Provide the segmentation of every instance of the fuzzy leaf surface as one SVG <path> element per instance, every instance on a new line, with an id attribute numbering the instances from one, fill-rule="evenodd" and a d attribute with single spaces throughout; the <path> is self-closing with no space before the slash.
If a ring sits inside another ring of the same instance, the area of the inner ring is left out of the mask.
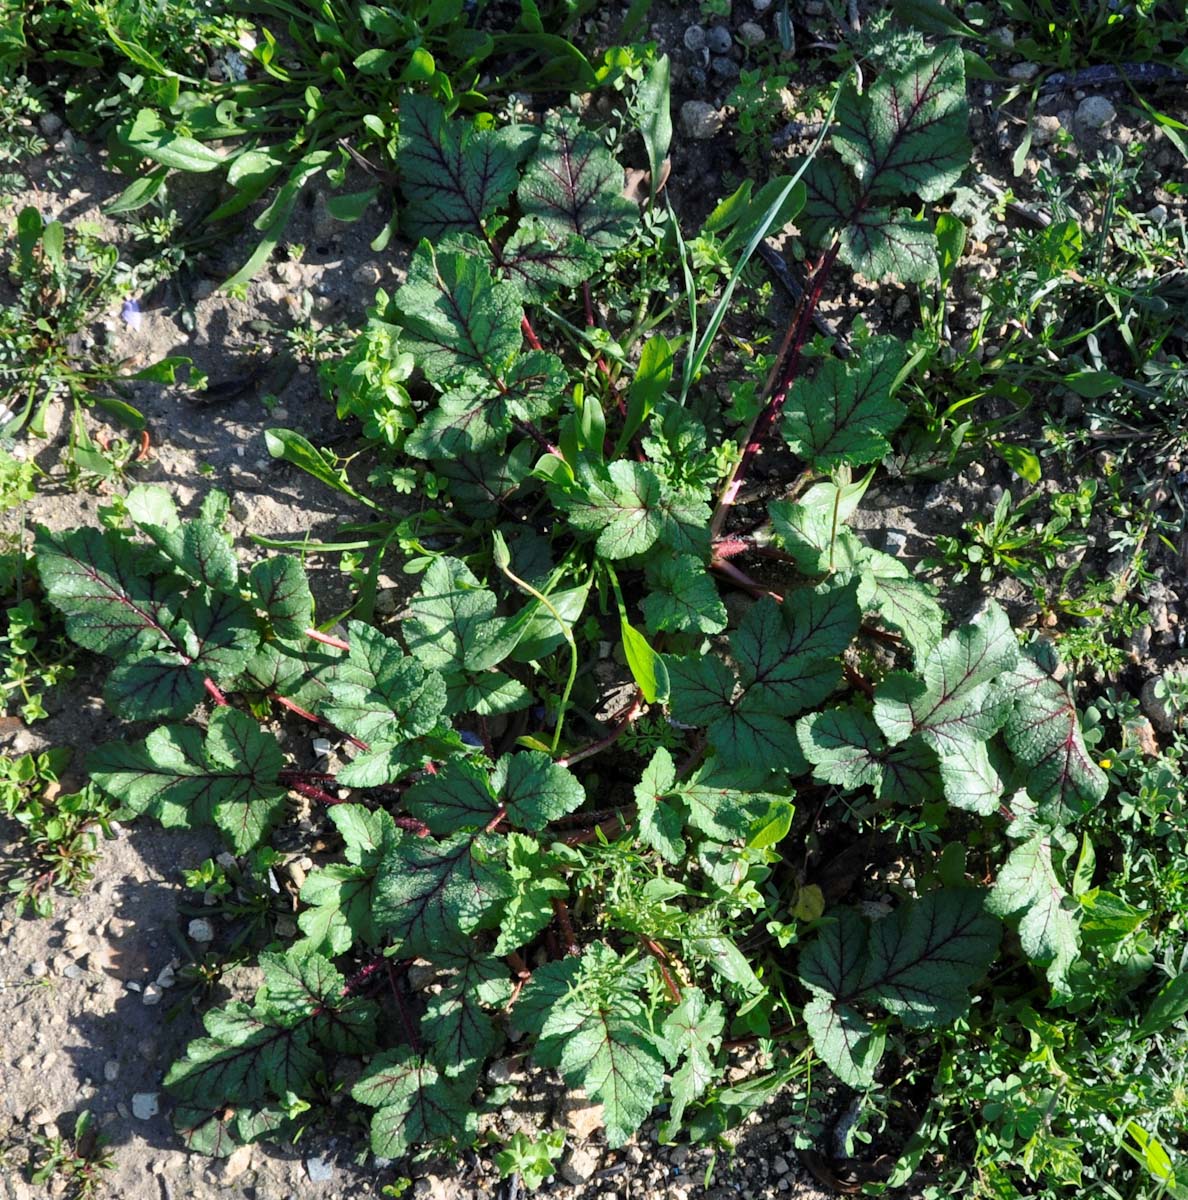
<path id="1" fill-rule="evenodd" d="M 1095 807 L 1105 796 L 1108 784 L 1106 775 L 1089 754 L 1082 736 L 1076 708 L 1064 688 L 1031 659 L 1023 656 L 1006 682 L 1014 701 L 1004 728 L 1004 741 L 1027 771 L 1026 788 L 1038 807 L 1038 819 L 1057 825 L 1069 824 Z"/>
<path id="2" fill-rule="evenodd" d="M 524 132 L 514 126 L 499 130 L 479 130 L 467 121 L 446 119 L 442 106 L 425 96 L 407 92 L 401 98 L 399 120 L 399 160 L 401 184 L 407 203 L 401 217 L 405 230 L 413 237 L 437 240 L 454 231 L 478 232 L 484 219 L 501 206 L 516 187 L 518 163 L 524 148 Z"/>
<path id="3" fill-rule="evenodd" d="M 999 874 L 987 901 L 987 909 L 1004 918 L 1017 917 L 1021 945 L 1030 960 L 1046 969 L 1048 979 L 1057 989 L 1064 985 L 1067 971 L 1079 954 L 1079 932 L 1076 916 L 1065 903 L 1068 895 L 1058 876 L 1053 858 L 1052 836 L 1046 833 L 1038 832 L 1014 848 Z"/>
<path id="4" fill-rule="evenodd" d="M 435 949 L 456 943 L 461 936 L 482 926 L 496 904 L 510 893 L 510 879 L 496 856 L 500 849 L 498 838 L 462 833 L 439 843 L 430 838 L 405 839 L 393 847 L 380 864 L 376 882 L 374 917 L 404 955 L 432 955 Z"/>
<path id="5" fill-rule="evenodd" d="M 407 1047 L 385 1052 L 373 1059 L 350 1094 L 361 1103 L 377 1109 L 371 1120 L 371 1148 L 375 1154 L 386 1157 L 398 1157 L 420 1146 L 463 1140 L 472 1134 L 476 1123 L 476 1115 L 465 1087 L 450 1080 L 420 1055 Z"/>
<path id="6" fill-rule="evenodd" d="M 824 359 L 812 379 L 799 378 L 793 385 L 785 411 L 783 433 L 792 451 L 823 473 L 841 464 L 856 466 L 880 460 L 891 448 L 887 436 L 900 425 L 907 411 L 890 393 L 904 357 L 901 343 L 893 337 L 870 338 L 857 362 L 846 362 L 832 357 Z"/>
<path id="7" fill-rule="evenodd" d="M 414 254 L 406 283 L 395 292 L 394 301 L 402 316 L 404 348 L 417 356 L 418 363 L 432 382 L 444 384 L 471 375 L 486 381 L 500 376 L 521 345 L 521 310 L 514 286 L 493 281 L 487 260 L 472 251 L 438 247 L 422 240 Z"/>
<path id="8" fill-rule="evenodd" d="M 665 556 L 648 564 L 649 590 L 643 601 L 643 608 L 649 632 L 718 633 L 727 626 L 726 609 L 703 563 L 692 555 Z"/>
<path id="9" fill-rule="evenodd" d="M 552 117 L 523 175 L 517 194 L 524 215 L 537 218 L 548 232 L 559 239 L 574 235 L 605 255 L 623 245 L 638 220 L 638 208 L 623 195 L 624 172 L 598 136 L 582 128 L 573 117 Z"/>
<path id="10" fill-rule="evenodd" d="M 947 636 L 923 661 L 919 677 L 894 672 L 876 689 L 875 719 L 890 743 L 894 745 L 917 733 L 942 756 L 974 741 L 984 741 L 996 733 L 1008 716 L 1010 694 L 995 682 L 1014 668 L 1019 656 L 1015 635 L 1003 610 L 992 601 L 972 623 Z"/>
<path id="11" fill-rule="evenodd" d="M 341 729 L 367 742 L 392 745 L 404 739 L 427 733 L 435 727 L 445 707 L 445 686 L 440 676 L 426 671 L 419 661 L 405 655 L 398 643 L 362 622 L 353 621 L 348 625 L 350 649 L 347 658 L 338 664 L 328 685 L 331 701 L 323 708 L 326 718 Z"/>
<path id="12" fill-rule="evenodd" d="M 853 172 L 864 196 L 875 199 L 914 194 L 927 201 L 940 199 L 957 182 L 968 163 L 970 150 L 963 53 L 958 43 L 954 42 L 938 47 L 900 71 L 884 73 L 860 96 L 852 80 L 847 83 L 839 107 L 831 145 Z"/>
<path id="13" fill-rule="evenodd" d="M 205 739 L 194 726 L 162 726 L 140 744 L 110 743 L 96 750 L 89 761 L 91 776 L 101 787 L 137 813 L 148 812 L 167 826 L 196 827 L 212 823 L 222 830 L 237 854 L 252 849 L 283 816 L 286 788 L 277 781 L 284 759 L 277 742 L 246 715 L 226 706 L 213 712 Z"/>

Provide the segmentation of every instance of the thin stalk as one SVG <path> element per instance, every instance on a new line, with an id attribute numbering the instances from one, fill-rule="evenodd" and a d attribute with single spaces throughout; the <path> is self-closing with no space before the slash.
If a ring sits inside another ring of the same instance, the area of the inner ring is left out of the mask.
<path id="1" fill-rule="evenodd" d="M 511 582 L 532 596 L 544 606 L 557 623 L 570 649 L 570 667 L 568 677 L 560 700 L 551 749 L 551 753 L 555 755 L 559 745 L 566 711 L 578 671 L 578 649 L 571 629 L 545 595 L 511 571 L 505 548 L 503 554 L 496 552 L 495 559 L 496 564 Z"/>
<path id="2" fill-rule="evenodd" d="M 217 706 L 227 706 L 228 704 L 226 697 L 210 677 L 205 677 L 203 681 L 204 687 Z"/>
<path id="3" fill-rule="evenodd" d="M 274 692 L 268 693 L 269 699 L 277 703 L 289 711 L 302 718 L 319 725 L 328 725 L 322 719 L 297 704 L 288 698 Z M 363 751 L 369 750 L 369 745 L 354 736 L 343 734 L 344 738 L 357 748 Z"/>
<path id="4" fill-rule="evenodd" d="M 731 508 L 735 503 L 755 459 L 779 418 L 789 391 L 798 374 L 802 350 L 812 326 L 812 318 L 819 303 L 825 285 L 840 252 L 840 242 L 835 240 L 818 267 L 785 339 L 788 350 L 779 374 L 779 379 L 766 404 L 754 420 L 747 434 L 745 449 L 723 488 L 710 525 L 711 539 L 718 538 Z"/>
<path id="5" fill-rule="evenodd" d="M 344 651 L 350 651 L 349 643 L 339 638 L 321 632 L 313 628 L 309 628 L 304 631 L 307 636 L 314 640 Z"/>
<path id="6" fill-rule="evenodd" d="M 612 729 L 608 734 L 578 751 L 559 760 L 558 765 L 567 767 L 601 752 L 614 744 L 638 714 L 643 702 L 643 692 L 637 688 L 634 699 Z"/>

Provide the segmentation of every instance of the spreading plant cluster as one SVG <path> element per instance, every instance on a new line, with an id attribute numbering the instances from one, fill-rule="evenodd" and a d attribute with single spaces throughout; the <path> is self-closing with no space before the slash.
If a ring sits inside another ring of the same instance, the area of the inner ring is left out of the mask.
<path id="1" fill-rule="evenodd" d="M 4 810 L 35 832 L 40 861 L 9 884 L 21 902 L 46 912 L 48 885 L 84 880 L 97 830 L 114 817 L 218 830 L 229 853 L 186 876 L 238 930 L 235 952 L 255 965 L 255 994 L 204 1007 L 202 1030 L 164 1077 L 184 1143 L 212 1156 L 261 1139 L 293 1140 L 343 1108 L 381 1159 L 474 1145 L 502 1095 L 486 1067 L 501 1056 L 529 1060 L 600 1106 L 608 1144 L 620 1147 L 654 1121 L 658 1140 L 721 1144 L 750 1114 L 777 1101 L 793 1113 L 796 1145 L 821 1146 L 847 1108 L 842 1159 L 886 1149 L 869 1191 L 917 1182 L 928 1196 L 1182 1195 L 1188 961 L 1172 947 L 1188 913 L 1180 734 L 1165 755 L 1150 755 L 1135 704 L 1108 692 L 1082 719 L 1051 641 L 1022 634 L 993 600 L 952 622 L 933 587 L 858 533 L 854 519 L 877 469 L 968 456 L 970 422 L 917 418 L 937 386 L 989 391 L 996 367 L 947 346 L 947 299 L 968 232 L 958 210 L 971 153 L 963 47 L 903 33 L 830 89 L 823 127 L 809 154 L 761 186 L 747 179 L 691 234 L 662 199 L 671 133 L 668 60 L 620 46 L 592 65 L 526 0 L 514 31 L 491 34 L 463 4 L 265 4 L 288 37 L 208 18 L 183 32 L 229 77 L 193 79 L 133 7 L 53 4 L 19 18 L 0 0 L 0 62 L 25 64 L 51 36 L 84 74 L 77 95 L 134 178 L 113 211 L 159 205 L 178 172 L 224 179 L 215 225 L 260 204 L 257 247 L 229 284 L 238 289 L 275 249 L 306 185 L 364 170 L 376 185 L 330 199 L 332 215 L 352 220 L 380 199 L 392 214 L 374 249 L 399 235 L 411 248 L 404 282 L 377 295 L 365 328 L 320 370 L 339 417 L 360 425 L 371 473 L 283 427 L 267 431 L 269 451 L 369 511 L 335 546 L 357 549 L 358 598 L 346 614 L 320 613 L 301 557 L 237 555 L 220 491 L 185 516 L 163 486 L 135 486 L 91 527 L 35 534 L 36 596 L 8 610 L 15 675 L 50 629 L 104 659 L 104 701 L 130 729 L 87 755 L 88 787 L 58 795 L 59 757 L 29 755 L 9 765 Z M 4 336 L 50 349 L 10 418 L 37 426 L 61 386 L 73 397 L 78 464 L 102 474 L 79 414 L 93 384 L 64 349 L 61 299 L 74 279 L 107 280 L 116 258 L 27 209 L 16 226 L 23 289 Z M 1036 587 L 1085 536 L 1096 489 L 1057 495 L 1042 529 L 1006 492 L 991 518 L 938 545 L 962 575 L 1010 570 Z M 786 326 L 720 341 L 752 255 L 780 230 L 807 271 Z M 483 111 L 492 63 L 539 87 L 566 73 L 620 92 L 610 133 L 569 109 Z M 855 312 L 842 329 L 823 325 L 820 306 L 845 273 L 919 294 L 922 324 L 906 338 Z M 1030 314 L 1083 263 L 1071 217 L 983 310 Z M 276 928 L 267 874 L 298 844 L 315 864 L 299 878 L 295 934 Z M 531 1187 L 547 1179 L 564 1137 L 514 1138 L 497 1162 Z M 1021 475 L 1038 478 L 1039 457 L 1004 440 L 1001 421 L 984 438 Z M 104 39 L 138 105 L 130 116 L 89 47 Z M 379 619 L 378 580 L 397 561 L 408 587 L 393 616 Z M 1088 396 L 1121 382 L 1098 365 L 1064 372 Z M 190 972 L 201 1000 L 221 971 L 209 958 Z M 650 166 L 642 185 L 627 188 L 621 150 Z M 1137 574 L 1154 517 L 1141 515 L 1130 562 Z M 182 360 L 166 360 L 140 377 L 165 382 Z M 28 720 L 45 711 L 21 683 Z M 1028 375 L 1000 384 L 1015 399 Z"/>

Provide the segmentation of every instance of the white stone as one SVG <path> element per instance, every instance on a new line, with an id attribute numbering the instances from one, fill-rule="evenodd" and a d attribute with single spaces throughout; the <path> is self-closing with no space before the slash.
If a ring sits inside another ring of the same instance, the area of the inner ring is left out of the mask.
<path id="1" fill-rule="evenodd" d="M 204 918 L 196 918 L 188 923 L 188 936 L 192 941 L 200 943 L 208 943 L 214 940 L 215 932 L 213 925 L 210 921 Z"/>
<path id="2" fill-rule="evenodd" d="M 131 1107 L 133 1116 L 139 1120 L 150 1120 L 159 1113 L 159 1093 L 153 1092 L 151 1093 L 134 1093 L 131 1098 Z"/>
<path id="3" fill-rule="evenodd" d="M 329 1182 L 333 1176 L 333 1165 L 321 1157 L 311 1156 L 305 1163 L 307 1174 L 311 1182 Z"/>

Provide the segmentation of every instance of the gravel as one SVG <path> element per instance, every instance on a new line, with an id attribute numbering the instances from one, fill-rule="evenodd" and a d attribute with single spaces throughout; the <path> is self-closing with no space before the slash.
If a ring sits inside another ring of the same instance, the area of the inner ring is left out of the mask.
<path id="1" fill-rule="evenodd" d="M 1076 112 L 1076 124 L 1082 129 L 1093 132 L 1100 132 L 1116 118 L 1116 108 L 1105 96 L 1087 96 L 1078 106 Z"/>

